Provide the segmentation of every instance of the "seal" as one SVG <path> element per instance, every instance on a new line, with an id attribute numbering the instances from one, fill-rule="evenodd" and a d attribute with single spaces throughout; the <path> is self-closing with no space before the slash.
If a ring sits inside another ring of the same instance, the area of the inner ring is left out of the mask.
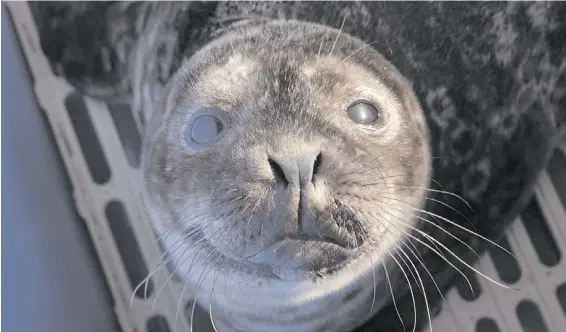
<path id="1" fill-rule="evenodd" d="M 462 3 L 187 3 L 31 4 L 40 29 L 42 45 L 54 69 L 86 94 L 106 100 L 128 100 L 145 127 L 143 156 L 144 199 L 153 224 L 178 273 L 218 325 L 237 331 L 324 331 L 399 331 L 422 327 L 445 291 L 463 274 L 460 264 L 470 267 L 476 254 L 491 246 L 530 198 L 537 175 L 547 163 L 565 119 L 563 111 L 566 87 L 566 50 L 555 40 L 566 28 L 560 18 L 565 5 L 492 3 L 478 6 Z M 99 48 L 71 42 L 94 32 Z M 94 13 L 108 17 L 103 23 L 78 24 Z M 69 48 L 57 49 L 64 36 Z M 533 52 L 521 52 L 516 44 L 531 48 Z"/>

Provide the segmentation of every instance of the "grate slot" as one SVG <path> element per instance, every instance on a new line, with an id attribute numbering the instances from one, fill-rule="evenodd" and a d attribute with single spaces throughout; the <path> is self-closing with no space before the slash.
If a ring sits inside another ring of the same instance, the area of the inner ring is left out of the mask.
<path id="1" fill-rule="evenodd" d="M 510 285 L 518 282 L 521 276 L 521 271 L 515 259 L 509 256 L 509 254 L 496 247 L 491 246 L 487 249 L 494 263 L 498 275 L 501 280 Z M 507 236 L 503 236 L 498 243 L 500 245 L 507 250 L 514 254 L 515 254 L 511 248 L 507 239 Z"/>
<path id="2" fill-rule="evenodd" d="M 202 308 L 198 303 L 194 305 L 194 301 L 189 301 L 185 307 L 185 312 L 187 321 L 191 324 L 192 323 L 193 331 L 198 332 L 216 332 L 210 320 L 210 317 L 207 311 Z"/>
<path id="3" fill-rule="evenodd" d="M 165 317 L 160 315 L 157 315 L 150 318 L 147 323 L 147 332 L 171 332 L 171 330 L 168 323 L 166 318 Z"/>
<path id="4" fill-rule="evenodd" d="M 496 322 L 492 319 L 487 317 L 483 317 L 478 320 L 476 326 L 476 332 L 501 332 Z"/>
<path id="5" fill-rule="evenodd" d="M 471 289 L 465 278 L 460 275 L 459 280 L 456 285 L 458 292 L 462 298 L 467 301 L 473 301 L 477 299 L 481 296 L 482 292 L 482 288 L 475 274 L 471 272 L 468 269 L 462 272 L 466 275 L 467 279 L 470 283 L 473 289 Z"/>
<path id="6" fill-rule="evenodd" d="M 110 114 L 116 127 L 119 138 L 130 166 L 134 168 L 139 168 L 140 164 L 141 146 L 141 139 L 140 134 L 129 106 L 122 104 L 109 104 L 108 107 Z"/>
<path id="7" fill-rule="evenodd" d="M 522 214 L 523 224 L 527 231 L 529 238 L 537 253 L 540 262 L 547 266 L 555 266 L 560 261 L 561 255 L 555 240 L 542 214 L 538 204 L 535 199 L 532 199 Z"/>
<path id="8" fill-rule="evenodd" d="M 65 100 L 65 106 L 82 150 L 92 178 L 98 184 L 105 184 L 110 178 L 111 172 L 105 155 L 102 148 L 83 98 L 79 93 L 75 92 L 69 95 Z"/>
<path id="9" fill-rule="evenodd" d="M 559 302 L 565 317 L 566 317 L 566 283 L 562 283 L 557 289 L 556 294 L 558 302 Z"/>
<path id="10" fill-rule="evenodd" d="M 145 279 L 149 272 L 140 252 L 139 246 L 132 230 L 131 223 L 121 202 L 115 200 L 110 202 L 106 205 L 105 214 L 110 226 L 111 231 L 126 270 L 130 282 L 131 290 L 135 289 Z M 135 295 L 139 298 L 147 298 L 153 293 L 153 283 L 150 277 L 145 285 L 137 289 Z"/>
<path id="11" fill-rule="evenodd" d="M 557 149 L 551 158 L 547 167 L 549 176 L 553 184 L 554 188 L 557 192 L 563 207 L 566 207 L 566 176 L 564 176 L 564 170 L 566 170 L 566 157 L 561 151 Z"/>
<path id="12" fill-rule="evenodd" d="M 516 310 L 518 318 L 521 323 L 524 332 L 549 332 L 549 331 L 542 317 L 539 309 L 537 305 L 533 302 L 529 300 L 524 300 L 519 303 Z"/>

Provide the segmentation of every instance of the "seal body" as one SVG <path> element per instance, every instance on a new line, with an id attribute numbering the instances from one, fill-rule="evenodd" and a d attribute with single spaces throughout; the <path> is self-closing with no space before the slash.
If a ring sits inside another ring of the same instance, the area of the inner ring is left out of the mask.
<path id="1" fill-rule="evenodd" d="M 566 51 L 559 41 L 566 30 L 564 5 L 557 3 L 389 3 L 300 2 L 190 3 L 32 4 L 42 35 L 42 44 L 55 70 L 84 92 L 105 100 L 128 100 L 146 128 L 144 147 L 144 178 L 148 211 L 159 234 L 166 232 L 165 245 L 177 264 L 178 274 L 192 286 L 200 301 L 224 325 L 243 330 L 342 331 L 352 329 L 374 315 L 360 330 L 399 331 L 426 322 L 428 307 L 435 306 L 459 273 L 450 266 L 456 256 L 468 263 L 489 244 L 476 234 L 495 240 L 529 198 L 536 178 L 548 160 L 561 125 L 565 123 Z M 350 109 L 361 100 L 379 108 L 380 120 L 368 127 L 351 121 Z M 201 115 L 214 120 L 212 140 L 191 130 Z M 68 41 L 94 32 L 97 47 Z M 105 14 L 108 19 L 81 25 L 79 18 Z M 52 47 L 65 42 L 70 46 L 63 48 Z"/>

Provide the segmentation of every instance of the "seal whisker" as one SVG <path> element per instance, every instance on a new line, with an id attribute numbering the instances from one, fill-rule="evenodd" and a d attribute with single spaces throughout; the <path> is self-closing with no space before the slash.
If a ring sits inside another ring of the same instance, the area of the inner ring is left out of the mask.
<path id="1" fill-rule="evenodd" d="M 174 254 L 181 248 L 183 243 L 179 240 L 186 238 L 187 236 L 183 234 L 179 234 L 175 241 L 174 248 L 170 249 L 168 252 L 164 252 L 155 264 L 148 274 L 136 287 L 133 291 L 130 299 L 130 303 L 132 303 L 136 292 L 144 284 L 144 297 L 147 297 L 148 286 L 149 284 L 149 279 L 159 271 L 165 265 L 172 260 Z M 177 262 L 166 282 L 172 278 L 175 272 L 178 262 Z M 168 233 L 170 234 L 174 231 L 173 229 Z M 159 293 L 158 290 L 156 298 L 158 297 Z M 167 260 L 164 258 L 168 256 Z"/>
<path id="2" fill-rule="evenodd" d="M 212 301 L 209 306 L 209 316 L 211 323 L 212 326 L 215 332 L 219 332 L 218 331 L 215 325 L 212 313 Z"/>
<path id="3" fill-rule="evenodd" d="M 154 309 L 154 307 L 157 299 L 161 290 L 165 287 L 166 283 L 170 281 L 176 270 L 179 263 L 187 251 L 186 251 L 181 254 L 179 258 L 176 262 L 175 267 L 169 278 L 167 280 L 160 288 L 157 293 L 157 294 L 154 299 L 152 306 L 152 312 Z M 200 247 L 197 251 L 195 255 L 194 255 L 188 270 L 184 277 L 188 277 L 193 267 L 193 264 L 197 262 L 196 261 L 198 254 L 203 248 L 204 247 Z M 204 241 L 204 237 L 203 237 L 193 244 L 194 245 L 201 241 Z M 218 229 L 216 232 L 222 231 L 221 234 L 226 230 Z M 210 252 L 209 256 L 214 253 L 215 252 Z"/>
<path id="4" fill-rule="evenodd" d="M 218 271 L 214 280 L 211 290 L 209 309 L 209 317 L 213 328 L 215 332 L 219 332 L 218 331 L 215 325 L 213 316 L 212 312 L 212 308 L 214 293 L 215 288 L 217 280 L 220 275 L 220 271 Z"/>
<path id="5" fill-rule="evenodd" d="M 404 331 L 405 329 L 405 325 L 401 315 L 398 309 L 393 291 L 392 284 L 387 269 L 386 262 L 382 262 L 384 263 L 382 264 L 385 274 L 387 283 L 389 286 L 391 297 L 395 310 L 403 328 Z M 370 309 L 370 314 L 373 310 L 373 307 L 375 299 L 375 292 L 376 288 L 374 285 L 374 296 L 372 300 L 372 305 Z M 396 262 L 398 266 L 399 266 L 401 271 L 404 275 L 407 281 L 408 281 L 407 275 L 404 272 L 402 268 L 399 264 L 400 263 Z M 377 249 L 381 256 L 383 256 L 383 251 L 378 248 Z M 376 270 L 372 269 L 374 280 L 375 282 L 375 271 Z M 411 295 L 414 300 L 412 289 L 409 285 Z M 391 254 L 388 250 L 387 254 L 391 256 Z M 379 222 L 378 220 L 375 221 Z"/>
<path id="6" fill-rule="evenodd" d="M 431 189 L 429 188 L 418 187 L 402 186 L 388 186 L 387 189 L 418 189 L 426 191 L 444 194 L 452 196 L 457 198 L 467 205 L 467 206 L 471 211 L 475 213 L 475 212 L 471 205 L 464 199 L 460 196 L 454 193 L 452 193 L 448 191 Z"/>
<path id="7" fill-rule="evenodd" d="M 376 281 L 376 277 L 375 270 L 373 267 L 374 265 L 373 260 L 374 259 L 370 258 L 370 261 L 372 268 L 371 268 L 373 280 L 373 284 L 372 301 L 367 317 L 366 315 L 366 320 L 369 319 L 373 311 L 375 303 L 376 297 L 376 287 L 377 289 Z M 384 264 L 383 264 L 384 266 L 386 265 Z"/>
<path id="8" fill-rule="evenodd" d="M 423 297 L 425 301 L 425 305 L 427 312 L 429 322 L 431 321 L 430 308 L 429 304 L 428 303 L 428 299 L 425 287 L 419 272 L 418 271 L 418 270 L 410 258 L 405 252 L 403 249 L 398 246 L 397 247 L 401 252 L 407 259 L 409 263 L 412 267 L 414 271 L 415 271 L 418 278 L 418 282 L 420 283 L 420 287 L 422 290 Z M 415 324 L 413 328 L 413 331 L 415 331 L 417 326 L 416 317 L 415 320 Z M 432 332 L 432 325 L 430 328 L 430 332 Z M 404 258 L 403 261 L 405 261 Z"/>
<path id="9" fill-rule="evenodd" d="M 175 274 L 179 263 L 182 261 L 184 262 L 184 257 L 185 255 L 188 251 L 185 250 L 179 257 L 180 258 L 176 260 L 175 265 L 169 276 L 163 283 L 159 288 L 156 293 L 156 295 L 152 303 L 152 313 L 154 313 L 155 306 L 161 292 L 167 285 Z M 198 255 L 198 252 L 203 248 L 200 248 L 197 252 Z M 171 256 L 172 258 L 174 253 L 173 252 Z M 177 248 L 175 251 L 179 250 Z"/>
<path id="10" fill-rule="evenodd" d="M 450 232 L 446 230 L 439 225 L 429 220 L 418 215 L 412 214 L 414 218 L 416 218 L 425 222 L 435 227 L 456 240 L 465 246 L 471 251 L 475 254 L 475 256 L 479 258 L 479 255 L 473 248 L 458 237 L 454 235 Z M 399 199 L 389 198 L 390 199 L 409 205 L 416 210 L 418 210 L 405 201 Z"/>
<path id="11" fill-rule="evenodd" d="M 318 51 L 317 56 L 317 61 L 320 57 L 321 52 L 324 39 L 324 36 L 321 36 L 321 40 L 320 42 Z"/>
<path id="12" fill-rule="evenodd" d="M 389 275 L 387 271 L 386 264 L 383 264 L 384 269 L 386 277 L 387 283 L 389 286 L 389 287 L 391 294 L 392 301 L 396 312 L 399 319 L 403 328 L 404 331 L 405 329 L 405 325 L 401 315 L 398 309 L 393 291 L 392 284 Z M 411 293 L 412 295 L 412 291 L 411 289 Z"/>
<path id="13" fill-rule="evenodd" d="M 475 228 L 475 225 L 472 224 L 468 217 L 467 217 L 460 211 L 455 208 L 449 204 L 440 200 L 430 197 L 423 196 L 422 199 L 435 202 L 440 204 L 459 214 L 466 221 L 473 227 Z M 402 194 L 404 196 L 409 197 L 420 198 L 422 197 L 414 195 L 406 194 Z M 388 178 L 404 176 L 405 175 L 397 175 L 395 176 L 389 176 L 382 179 L 384 179 Z M 401 194 L 390 193 L 388 191 L 388 194 L 396 195 L 400 195 Z M 376 184 L 366 184 L 372 186 Z"/>
<path id="14" fill-rule="evenodd" d="M 506 289 L 515 289 L 511 287 L 509 287 L 493 279 L 486 275 L 467 263 L 462 259 L 455 254 L 443 244 L 439 241 L 433 237 L 421 231 L 414 227 L 405 224 L 405 226 L 410 228 L 416 231 L 424 236 L 429 239 L 436 242 L 436 243 L 449 253 L 451 254 L 451 256 L 455 258 L 467 267 L 469 268 L 481 276 L 485 278 L 493 283 L 502 287 Z M 415 238 L 418 242 L 422 243 L 422 241 L 421 241 L 416 238 Z M 432 247 L 431 250 L 433 250 Z M 471 288 L 471 283 L 470 286 Z"/>
<path id="15" fill-rule="evenodd" d="M 346 57 L 339 63 L 340 65 L 346 61 L 348 59 L 354 55 L 358 52 L 369 46 L 370 46 L 376 42 L 375 40 L 374 42 L 372 42 L 368 43 L 361 47 L 356 50 Z"/>
<path id="16" fill-rule="evenodd" d="M 210 210 L 214 208 L 218 208 L 229 205 L 228 204 L 228 203 L 232 203 L 237 200 L 239 200 L 245 198 L 245 196 L 240 196 L 238 197 L 233 199 L 228 202 L 221 201 L 220 203 L 207 207 L 207 211 L 200 214 L 198 214 L 190 218 L 181 220 L 179 223 L 183 225 L 195 220 L 197 218 L 201 216 L 205 213 L 209 213 L 208 210 Z M 182 214 L 187 214 L 189 208 L 184 208 Z M 191 213 L 192 215 L 192 210 Z"/>
<path id="17" fill-rule="evenodd" d="M 409 279 L 403 267 L 390 251 L 388 253 L 389 255 L 395 262 L 399 267 L 407 282 L 412 300 L 413 304 L 414 317 L 414 321 L 416 321 L 416 303 L 413 290 Z M 405 325 L 397 308 L 396 306 L 395 308 L 396 310 L 399 318 L 402 324 L 404 330 L 406 329 Z"/>
<path id="18" fill-rule="evenodd" d="M 476 232 L 470 230 L 446 218 L 432 212 L 427 211 L 422 209 L 413 207 L 414 210 L 440 219 L 458 228 L 463 230 L 468 233 L 473 235 L 495 246 L 508 254 L 516 260 L 517 259 L 514 254 L 500 245 L 489 239 Z M 388 198 L 394 200 L 408 204 L 408 203 L 398 199 Z M 426 220 L 432 224 L 437 225 L 427 220 Z"/>
<path id="19" fill-rule="evenodd" d="M 416 283 L 418 281 L 415 273 L 415 269 L 410 266 L 405 260 L 401 254 L 399 254 L 399 251 L 402 251 L 399 246 L 400 245 L 396 245 L 393 249 L 397 254 L 403 263 L 404 263 L 413 279 Z M 417 289 L 424 297 L 425 291 L 421 286 L 421 285 L 417 283 Z"/>
<path id="20" fill-rule="evenodd" d="M 418 251 L 418 250 L 412 241 L 411 242 L 409 238 L 409 242 L 415 251 L 408 247 L 406 243 L 404 245 L 406 246 L 419 262 L 423 268 L 430 277 L 437 291 L 444 303 L 446 303 L 449 307 L 452 312 L 454 310 L 450 303 L 447 302 L 441 290 L 429 269 L 427 268 L 425 263 L 424 262 L 422 257 Z M 430 322 L 430 318 L 429 316 L 429 320 Z M 473 289 L 472 292 L 473 294 Z"/>
<path id="21" fill-rule="evenodd" d="M 398 247 L 396 245 L 396 248 L 393 248 L 398 257 L 403 263 L 406 268 L 410 271 L 414 281 L 415 281 L 417 288 L 421 293 L 424 296 L 426 296 L 424 291 L 421 287 L 421 286 L 418 282 L 413 270 L 403 257 L 398 251 Z M 414 313 L 413 322 L 413 327 L 412 332 L 415 332 L 416 327 L 417 323 L 417 316 L 416 299 L 413 299 L 413 309 Z M 409 285 L 411 284 L 410 280 L 407 280 L 407 284 Z"/>
<path id="22" fill-rule="evenodd" d="M 360 165 L 353 162 L 350 162 L 345 165 L 356 167 L 352 170 L 349 170 L 349 173 L 354 174 L 359 174 L 359 171 L 363 170 L 365 166 L 375 163 L 379 164 L 378 165 L 371 169 L 377 169 L 383 165 L 378 161 L 381 159 L 389 155 L 387 154 L 380 154 L 375 157 Z"/>
<path id="23" fill-rule="evenodd" d="M 434 238 L 425 233 L 422 233 L 423 235 L 426 234 L 424 238 L 430 242 L 430 244 L 434 246 L 436 250 L 432 249 L 429 245 L 422 242 L 417 239 L 410 234 L 402 230 L 399 230 L 404 234 L 415 239 L 430 249 L 434 252 L 440 257 L 452 266 L 459 274 L 463 276 L 467 283 L 470 288 L 471 292 L 474 293 L 474 291 L 470 282 L 466 275 L 459 269 L 451 263 L 438 246 L 437 241 L 440 245 L 440 242 Z M 417 229 L 402 222 L 399 223 L 414 230 L 418 230 Z M 393 215 L 387 212 L 386 213 L 392 217 L 400 221 L 399 217 Z M 406 239 L 409 240 L 411 239 Z"/>
<path id="24" fill-rule="evenodd" d="M 185 251 L 180 255 L 178 260 L 176 260 L 175 265 L 173 269 L 170 273 L 168 277 L 159 288 L 156 294 L 152 303 L 152 315 L 154 312 L 155 306 L 158 298 L 162 291 L 166 286 L 168 284 L 169 284 L 176 272 L 179 263 L 184 257 L 187 252 L 188 251 Z"/>
<path id="25" fill-rule="evenodd" d="M 445 206 L 450 209 L 454 211 L 464 218 L 474 229 L 476 229 L 475 225 L 472 224 L 468 217 L 467 217 L 460 211 L 456 209 L 450 205 L 437 199 L 430 197 L 424 196 L 423 199 L 435 202 Z M 371 182 L 365 183 L 361 183 L 357 182 L 356 184 L 357 184 L 364 187 L 369 186 L 382 185 L 382 183 Z M 379 178 L 382 180 L 397 177 L 401 177 L 405 175 L 400 174 L 402 175 L 396 175 Z M 410 197 L 414 197 L 416 198 L 421 196 L 419 196 L 411 195 L 407 194 L 402 194 L 405 196 Z M 442 192 L 442 194 L 451 194 L 448 192 Z M 467 206 L 471 208 L 467 202 L 465 202 Z M 432 181 L 436 182 L 435 180 L 428 178 Z M 427 190 L 430 191 L 434 191 L 432 190 Z M 347 182 L 342 182 L 345 183 Z M 440 192 L 442 191 L 437 191 Z M 395 193 L 390 193 L 393 194 Z"/>
<path id="26" fill-rule="evenodd" d="M 196 297 L 195 297 L 192 302 L 190 318 L 190 324 L 189 328 L 190 332 L 194 332 L 193 328 L 194 324 L 194 313 L 196 308 L 196 304 L 197 300 Z"/>
<path id="27" fill-rule="evenodd" d="M 434 278 L 430 272 L 426 267 L 419 253 L 411 239 L 410 238 L 402 244 L 407 247 L 407 248 L 415 257 L 430 277 L 434 284 L 438 292 L 444 301 L 444 297 Z M 429 317 L 429 322 L 431 318 L 427 299 L 426 298 L 426 291 L 420 275 L 419 275 L 420 285 L 417 285 L 425 298 L 425 302 L 427 303 L 427 310 Z M 398 246 L 395 247 L 400 250 L 405 255 L 412 266 L 417 275 L 419 274 L 418 269 L 416 267 L 412 262 L 410 258 L 404 250 Z M 415 248 L 416 254 L 407 244 L 407 242 Z M 414 279 L 417 281 L 411 269 L 409 268 Z M 404 263 L 407 264 L 404 259 L 400 256 Z M 390 225 L 396 228 L 399 229 L 396 225 Z M 416 320 L 416 310 L 415 312 L 415 322 Z"/>
<path id="28" fill-rule="evenodd" d="M 334 49 L 342 32 L 345 23 L 346 17 L 346 15 L 345 15 L 342 22 L 339 32 L 332 47 L 330 51 L 329 56 L 332 56 L 333 52 Z"/>
<path id="29" fill-rule="evenodd" d="M 189 283 L 185 283 L 183 287 L 181 292 L 179 294 L 179 298 L 175 315 L 175 330 L 177 330 L 178 322 L 178 318 L 183 298 L 184 294 Z M 211 251 L 206 257 L 203 261 L 205 262 L 205 266 L 201 272 L 201 274 L 197 282 L 197 286 L 193 293 L 193 294 L 197 294 L 199 289 L 202 285 L 200 283 L 204 273 L 207 269 L 207 268 L 212 266 L 212 264 L 206 264 L 206 263 L 211 255 L 216 254 L 214 251 Z M 207 276 L 211 269 L 209 268 L 205 276 L 206 279 L 206 275 Z M 197 300 L 196 295 L 194 300 L 196 302 Z M 204 279 L 202 279 L 202 282 L 204 282 Z M 193 323 L 191 320 L 191 324 Z"/>
<path id="30" fill-rule="evenodd" d="M 449 204 L 440 200 L 429 197 L 423 197 L 424 200 L 432 201 L 433 202 L 438 203 L 446 207 L 460 215 L 460 216 L 464 218 L 464 220 L 468 222 L 471 226 L 475 228 L 475 227 L 467 217 L 461 212 L 457 209 L 453 207 Z M 403 194 L 403 196 L 412 197 L 419 197 L 414 195 Z M 398 195 L 400 194 L 390 193 L 386 193 L 389 194 L 394 195 Z M 387 196 L 383 195 L 385 196 L 383 197 L 389 197 Z"/>
<path id="31" fill-rule="evenodd" d="M 426 243 L 422 241 L 413 235 L 405 231 L 400 230 L 403 234 L 411 238 L 412 238 L 426 247 L 436 254 L 445 261 L 461 275 L 466 281 L 468 285 L 473 292 L 472 286 L 469 280 L 465 274 L 451 262 L 440 252 L 440 249 L 436 250 Z M 440 242 L 427 234 L 401 221 L 398 217 L 391 214 L 385 211 L 384 212 L 397 220 L 397 222 L 419 233 L 432 243 L 436 242 L 440 245 L 443 246 Z M 451 251 L 444 246 L 445 251 L 446 250 L 453 255 Z M 373 219 L 377 220 L 374 216 Z"/>
<path id="32" fill-rule="evenodd" d="M 465 199 L 458 195 L 454 193 L 448 191 L 442 190 L 438 190 L 429 188 L 410 186 L 388 186 L 385 188 L 390 189 L 417 189 L 425 191 L 438 193 L 447 195 L 455 197 L 464 203 L 471 211 L 475 213 L 474 209 L 472 207 Z M 364 184 L 366 186 L 382 185 L 384 183 L 378 182 L 369 182 Z M 426 177 L 429 179 L 431 178 Z"/>
<path id="33" fill-rule="evenodd" d="M 409 242 L 413 248 L 413 249 L 409 248 L 405 242 L 404 244 L 415 257 L 429 276 L 433 282 L 434 285 L 442 299 L 445 301 L 444 295 L 443 294 L 431 273 L 424 263 L 422 256 L 421 256 L 413 242 L 409 239 L 408 243 Z"/>

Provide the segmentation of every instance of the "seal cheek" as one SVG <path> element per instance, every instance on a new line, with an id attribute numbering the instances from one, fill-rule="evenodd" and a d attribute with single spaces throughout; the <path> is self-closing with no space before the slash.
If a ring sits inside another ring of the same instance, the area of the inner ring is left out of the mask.
<path id="1" fill-rule="evenodd" d="M 174 168 L 169 161 L 167 157 L 169 150 L 168 146 L 163 146 L 159 151 L 156 157 L 155 164 L 151 167 L 157 171 L 157 175 L 162 182 L 167 185 L 171 184 L 175 181 Z"/>

